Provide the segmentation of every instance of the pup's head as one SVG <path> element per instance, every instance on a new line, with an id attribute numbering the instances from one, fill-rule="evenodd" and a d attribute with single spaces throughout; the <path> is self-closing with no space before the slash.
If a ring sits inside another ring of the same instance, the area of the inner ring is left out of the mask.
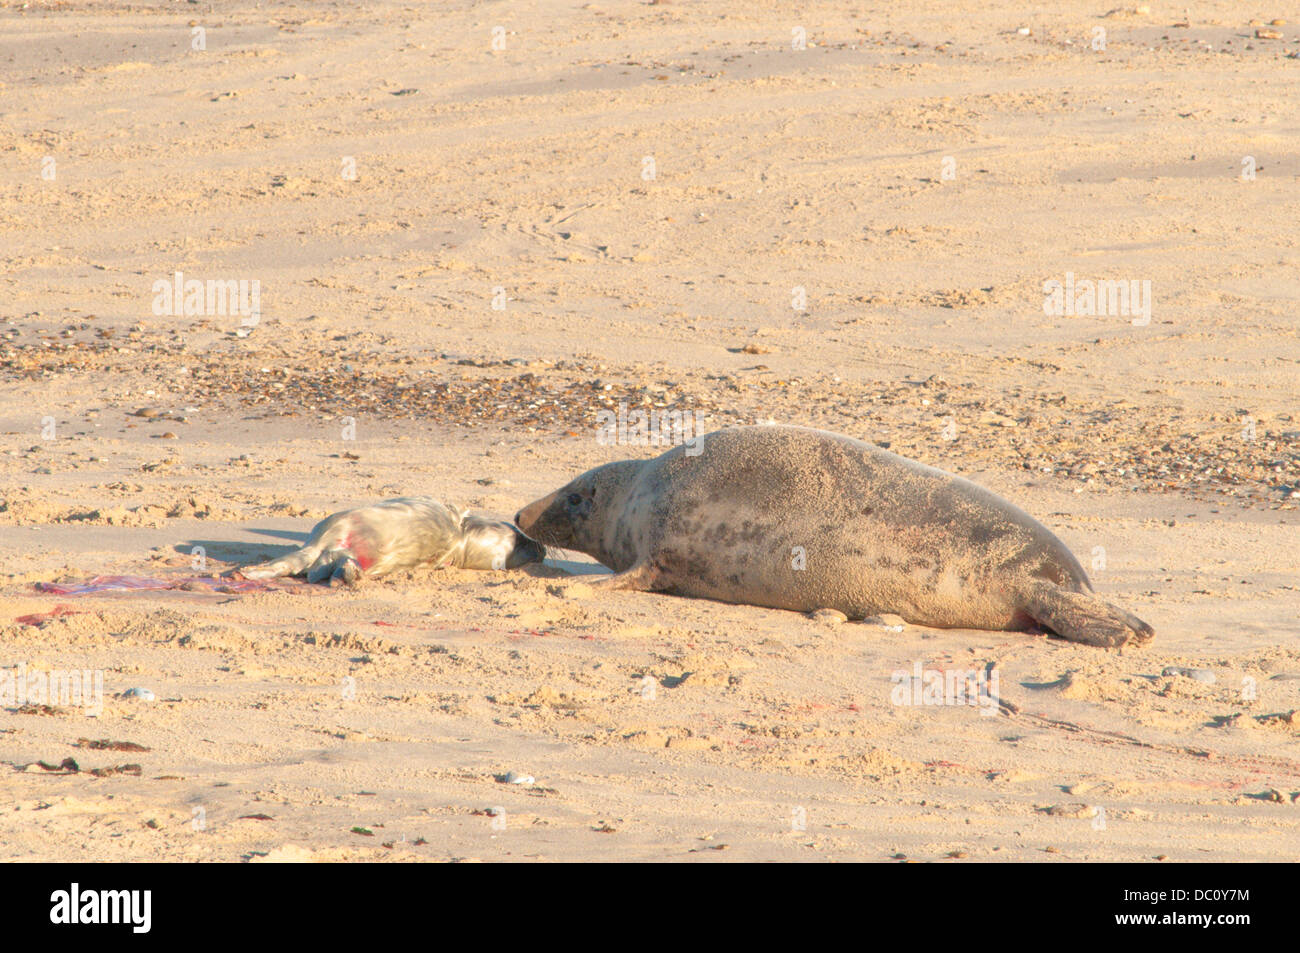
<path id="1" fill-rule="evenodd" d="M 560 489 L 529 504 L 516 514 L 515 522 L 523 532 L 547 545 L 575 550 L 601 559 L 610 508 L 619 506 L 627 487 L 640 469 L 642 461 L 619 461 L 588 471 Z"/>
<path id="2" fill-rule="evenodd" d="M 462 545 L 460 565 L 471 569 L 514 569 L 545 558 L 545 549 L 541 544 L 525 535 L 515 526 L 509 523 L 477 516 L 465 516 L 461 523 Z"/>

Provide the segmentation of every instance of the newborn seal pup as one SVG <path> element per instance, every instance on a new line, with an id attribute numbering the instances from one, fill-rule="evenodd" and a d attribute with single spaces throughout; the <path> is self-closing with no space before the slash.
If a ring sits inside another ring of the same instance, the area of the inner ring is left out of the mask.
<path id="1" fill-rule="evenodd" d="M 717 431 L 701 437 L 694 456 L 682 445 L 652 459 L 614 462 L 589 471 L 559 490 L 526 506 L 514 519 L 521 531 L 545 544 L 585 552 L 616 572 L 595 586 L 644 590 L 808 612 L 829 607 L 857 620 L 887 611 L 924 626 L 1022 630 L 1038 624 L 1069 640 L 1100 646 L 1147 642 L 1155 632 L 1141 619 L 1096 597 L 1081 564 L 1048 529 L 1015 506 L 967 480 L 842 435 L 794 426 L 749 426 Z"/>
<path id="2" fill-rule="evenodd" d="M 509 523 L 465 514 L 429 497 L 402 497 L 331 515 L 316 525 L 303 548 L 268 563 L 241 568 L 238 572 L 246 579 L 261 579 L 306 573 L 308 581 L 336 580 L 354 584 L 363 576 L 372 577 L 429 563 L 475 569 L 512 569 L 544 558 L 544 548 Z"/>

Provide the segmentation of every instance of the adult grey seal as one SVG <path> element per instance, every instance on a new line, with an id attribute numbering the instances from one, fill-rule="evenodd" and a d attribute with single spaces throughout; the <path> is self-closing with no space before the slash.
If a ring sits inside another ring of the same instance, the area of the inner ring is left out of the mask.
<path id="1" fill-rule="evenodd" d="M 403 497 L 333 514 L 316 525 L 303 548 L 270 562 L 241 568 L 237 573 L 251 580 L 306 573 L 308 581 L 336 580 L 354 584 L 363 576 L 372 577 L 429 563 L 475 569 L 512 569 L 544 558 L 544 548 L 509 523 L 467 514 L 429 497 Z"/>
<path id="2" fill-rule="evenodd" d="M 1100 646 L 1147 642 L 1155 632 L 1143 620 L 1096 597 L 1081 564 L 1049 530 L 1020 509 L 969 481 L 840 434 L 794 426 L 751 426 L 720 430 L 701 437 L 692 456 L 681 446 L 652 459 L 614 462 L 588 471 L 564 487 L 526 506 L 514 519 L 521 531 L 544 544 L 585 552 L 616 572 L 595 586 L 647 590 L 807 612 L 832 608 L 858 619 L 888 611 L 927 626 L 1019 630 L 1038 624 L 1069 640 Z"/>

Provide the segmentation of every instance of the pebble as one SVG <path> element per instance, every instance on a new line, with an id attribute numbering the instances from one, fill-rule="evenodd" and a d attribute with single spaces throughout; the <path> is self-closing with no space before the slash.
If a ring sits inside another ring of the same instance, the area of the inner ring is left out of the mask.
<path id="1" fill-rule="evenodd" d="M 133 687 L 122 692 L 120 697 L 125 698 L 137 698 L 143 701 L 150 702 L 154 701 L 156 697 L 154 692 L 149 689 L 141 687 Z"/>
<path id="2" fill-rule="evenodd" d="M 990 411 L 982 414 L 978 421 L 980 425 L 1013 428 L 1018 427 L 1018 421 L 1005 415 Z"/>
<path id="3" fill-rule="evenodd" d="M 524 774 L 511 770 L 504 777 L 503 783 L 511 784 L 530 785 L 536 784 L 533 776 Z"/>
<path id="4" fill-rule="evenodd" d="M 847 615 L 837 610 L 828 608 L 822 608 L 809 613 L 809 619 L 831 625 L 839 625 L 848 621 Z"/>
<path id="5" fill-rule="evenodd" d="M 1216 681 L 1215 673 L 1207 669 L 1200 669 L 1171 666 L 1165 668 L 1162 672 L 1162 676 L 1184 676 L 1208 684 L 1214 684 Z"/>
<path id="6" fill-rule="evenodd" d="M 906 624 L 905 620 L 900 616 L 890 613 L 869 617 L 863 620 L 863 624 L 876 625 L 883 627 L 886 631 L 897 633 L 904 631 Z"/>

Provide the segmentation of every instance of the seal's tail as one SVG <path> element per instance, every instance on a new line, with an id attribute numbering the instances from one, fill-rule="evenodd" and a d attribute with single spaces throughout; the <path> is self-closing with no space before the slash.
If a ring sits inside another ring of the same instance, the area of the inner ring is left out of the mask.
<path id="1" fill-rule="evenodd" d="M 1091 594 L 1070 591 L 1046 580 L 1036 580 L 1027 595 L 1023 609 L 1033 620 L 1069 640 L 1102 647 L 1116 647 L 1126 644 L 1141 645 L 1153 639 L 1154 631 L 1150 625 L 1130 613 Z"/>

